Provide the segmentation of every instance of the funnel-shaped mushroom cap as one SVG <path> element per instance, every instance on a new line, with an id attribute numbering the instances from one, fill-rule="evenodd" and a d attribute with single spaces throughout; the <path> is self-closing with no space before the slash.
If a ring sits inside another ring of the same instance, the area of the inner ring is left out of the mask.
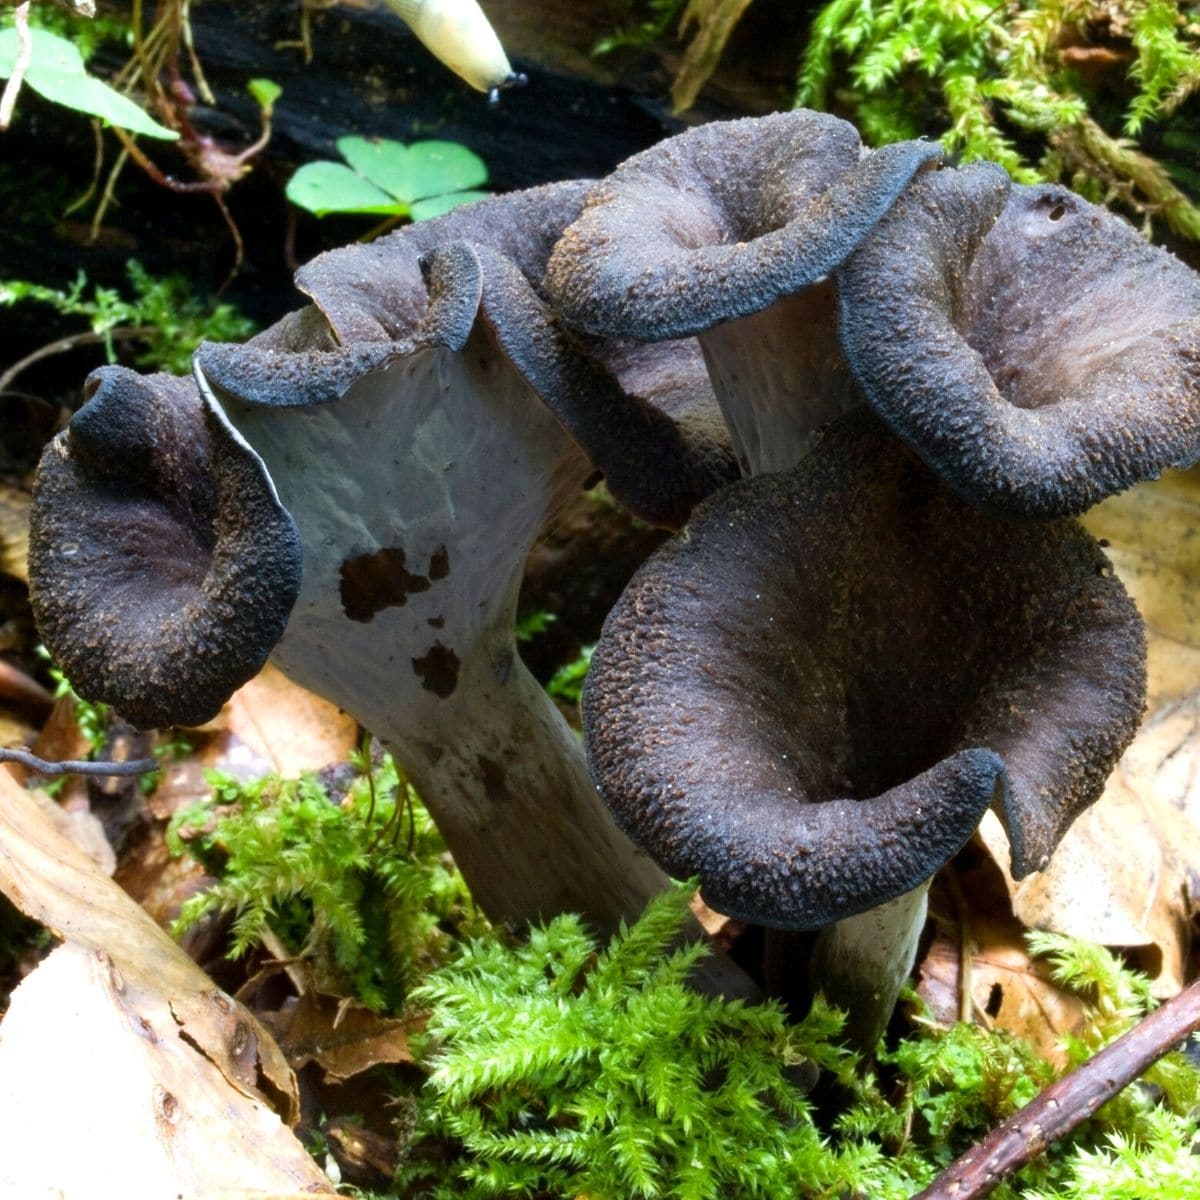
<path id="1" fill-rule="evenodd" d="M 1009 827 L 1017 876 L 1042 866 L 1074 816 L 1095 797 L 1138 722 L 1145 688 L 1141 619 L 1094 541 L 1074 522 L 1017 527 L 986 519 L 948 492 L 914 456 L 861 411 L 834 424 L 799 468 L 736 483 L 708 498 L 683 533 L 649 559 L 612 612 L 594 655 L 584 698 L 585 730 L 593 777 L 620 825 L 672 875 L 700 874 L 707 901 L 731 915 L 779 927 L 814 928 L 872 907 L 917 886 L 961 846 L 995 798 Z"/>
<path id="2" fill-rule="evenodd" d="M 346 708 L 391 746 L 429 806 L 481 906 L 496 920 L 529 920 L 568 908 L 584 912 L 606 929 L 640 908 L 661 882 L 660 872 L 613 827 L 589 783 L 580 747 L 547 696 L 520 662 L 514 639 L 515 607 L 524 563 L 540 529 L 594 473 L 571 419 L 616 383 L 563 337 L 521 270 L 495 249 L 459 240 L 428 253 L 422 317 L 405 337 L 310 350 L 275 345 L 203 346 L 195 354 L 196 377 L 275 472 L 282 498 L 302 533 L 305 558 L 302 591 L 273 659 L 288 675 Z M 626 428 L 612 412 L 587 437 L 603 448 Z"/>
<path id="3" fill-rule="evenodd" d="M 1170 466 L 1188 465 L 1200 455 L 1200 277 L 1165 251 L 1150 245 L 1120 218 L 1057 186 L 1012 187 L 999 167 L 978 165 L 918 178 L 838 275 L 842 314 L 840 328 L 846 356 L 868 400 L 892 427 L 967 500 L 998 515 L 1041 517 L 1073 514 Z"/>
<path id="4" fill-rule="evenodd" d="M 462 352 L 480 319 L 490 330 L 505 367 L 520 373 L 525 389 L 551 411 L 569 440 L 606 477 L 611 493 L 640 518 L 677 529 L 699 499 L 737 475 L 695 344 L 675 341 L 658 348 L 633 348 L 615 343 L 587 346 L 561 329 L 519 265 L 501 251 L 474 241 L 448 241 L 410 261 L 410 249 L 396 245 L 390 258 L 364 258 L 361 246 L 346 252 L 347 264 L 326 254 L 317 298 L 335 336 L 319 337 L 311 319 L 287 321 L 244 346 L 205 344 L 197 352 L 198 371 L 218 389 L 246 404 L 274 408 L 306 408 L 338 402 L 359 379 L 400 360 L 433 351 Z M 389 298 L 421 307 L 403 331 L 393 313 L 386 328 L 375 317 L 388 312 Z M 418 280 L 401 286 L 396 282 L 410 266 Z M 473 385 L 485 412 L 486 380 Z M 473 452 L 485 453 L 486 437 L 472 437 Z M 361 292 L 351 287 L 351 277 L 365 280 Z M 422 380 L 413 387 L 441 386 L 434 380 Z M 486 469 L 503 471 L 503 463 L 489 461 Z"/>
<path id="5" fill-rule="evenodd" d="M 547 266 L 546 287 L 568 321 L 591 332 L 654 341 L 693 335 L 724 321 L 752 314 L 822 278 L 849 255 L 919 169 L 941 157 L 937 146 L 918 142 L 897 143 L 866 153 L 853 126 L 827 114 L 797 110 L 768 116 L 706 125 L 665 141 L 628 160 L 592 190 L 581 218 L 564 233 Z"/>
<path id="6" fill-rule="evenodd" d="M 303 682 L 355 711 L 355 680 L 372 676 L 381 644 L 400 649 L 391 686 L 397 707 L 414 700 L 433 705 L 456 690 L 459 667 L 499 632 L 511 641 L 511 604 L 526 554 L 543 522 L 580 488 L 592 467 L 537 387 L 543 372 L 557 390 L 559 365 L 547 319 L 522 274 L 501 256 L 460 241 L 433 253 L 425 318 L 410 339 L 323 351 L 285 353 L 248 346 L 202 344 L 195 356 L 197 378 L 224 408 L 232 422 L 276 470 L 281 495 L 304 536 L 305 572 L 301 598 L 276 658 Z M 438 678 L 431 681 L 430 657 L 445 661 Z"/>
<path id="7" fill-rule="evenodd" d="M 162 375 L 143 376 L 112 366 L 92 373 L 87 383 L 88 401 L 43 454 L 35 486 L 30 545 L 31 599 L 41 636 L 79 694 L 111 704 L 128 720 L 143 727 L 201 723 L 213 716 L 229 694 L 258 671 L 282 633 L 299 589 L 301 570 L 299 539 L 260 458 L 202 401 L 193 381 Z"/>
<path id="8" fill-rule="evenodd" d="M 593 190 L 578 221 L 566 231 L 547 265 L 546 289 L 568 322 L 596 333 L 654 342 L 696 334 L 701 343 L 714 389 L 744 473 L 787 468 L 801 456 L 812 430 L 862 401 L 837 345 L 837 301 L 826 276 L 853 251 L 917 172 L 939 159 L 938 147 L 913 141 L 866 152 L 852 125 L 825 114 L 799 111 L 699 127 L 628 160 Z"/>
<path id="9" fill-rule="evenodd" d="M 424 254 L 461 239 L 499 251 L 534 285 L 542 278 L 551 250 L 564 229 L 578 216 L 592 181 L 566 181 L 492 198 L 455 210 L 435 220 L 409 225 L 368 244 L 355 244 L 324 253 L 301 268 L 296 275 L 297 288 L 309 296 L 326 319 L 337 342 L 343 345 L 404 339 L 411 336 L 424 316 L 427 300 L 420 260 Z"/>

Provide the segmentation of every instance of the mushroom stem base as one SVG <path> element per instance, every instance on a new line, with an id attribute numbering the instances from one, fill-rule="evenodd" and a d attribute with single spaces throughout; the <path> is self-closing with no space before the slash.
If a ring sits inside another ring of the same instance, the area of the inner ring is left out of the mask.
<path id="1" fill-rule="evenodd" d="M 865 1053 L 871 1053 L 889 1020 L 901 987 L 914 965 L 919 938 L 925 922 L 929 881 L 916 888 L 875 908 L 825 927 L 817 936 L 809 964 L 809 978 L 813 991 L 822 991 L 829 1002 L 848 1013 L 845 1033 L 849 1041 Z"/>

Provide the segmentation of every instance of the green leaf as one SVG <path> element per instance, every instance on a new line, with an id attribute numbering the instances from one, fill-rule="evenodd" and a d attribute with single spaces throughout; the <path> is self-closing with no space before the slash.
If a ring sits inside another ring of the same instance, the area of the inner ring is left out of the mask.
<path id="1" fill-rule="evenodd" d="M 85 72 L 84 60 L 76 47 L 68 40 L 42 29 L 31 29 L 30 33 L 32 45 L 31 69 L 43 69 L 54 72 L 81 74 Z M 18 37 L 14 27 L 0 31 L 0 79 L 9 77 L 14 69 L 18 53 Z"/>
<path id="2" fill-rule="evenodd" d="M 455 208 L 472 204 L 489 197 L 491 193 L 475 190 L 469 190 L 442 195 L 416 201 L 410 207 L 410 217 L 413 222 L 425 221 L 441 216 Z"/>
<path id="3" fill-rule="evenodd" d="M 304 165 L 291 177 L 286 188 L 286 195 L 291 202 L 319 216 L 334 213 L 406 214 L 405 206 L 342 164 L 325 161 L 319 161 Z"/>
<path id="4" fill-rule="evenodd" d="M 32 58 L 24 80 L 29 86 L 48 100 L 99 118 L 110 124 L 141 134 L 166 140 L 176 140 L 180 135 L 158 123 L 134 102 L 85 71 L 83 58 L 72 42 L 43 30 L 30 30 L 32 41 Z M 0 30 L 0 77 L 7 78 L 14 71 L 18 51 L 18 41 L 15 29 Z"/>
<path id="5" fill-rule="evenodd" d="M 264 111 L 270 113 L 273 109 L 275 103 L 282 94 L 282 87 L 272 80 L 264 78 L 257 78 L 249 81 L 247 85 L 248 90 Z"/>
<path id="6" fill-rule="evenodd" d="M 337 143 L 339 151 L 354 170 L 406 205 L 422 199 L 475 188 L 487 181 L 487 168 L 481 159 L 466 147 L 452 142 L 431 140 L 406 145 L 386 139 L 370 140 L 358 137 L 343 137 Z"/>
<path id="7" fill-rule="evenodd" d="M 31 68 L 26 78 L 28 85 L 48 100 L 99 118 L 107 123 L 139 134 L 164 140 L 176 140 L 179 134 L 159 124 L 134 102 L 96 78 L 86 74 L 63 73 Z"/>

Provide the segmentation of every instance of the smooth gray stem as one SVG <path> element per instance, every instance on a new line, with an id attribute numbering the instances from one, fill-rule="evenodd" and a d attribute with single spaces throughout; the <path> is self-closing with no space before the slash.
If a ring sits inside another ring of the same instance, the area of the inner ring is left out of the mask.
<path id="1" fill-rule="evenodd" d="M 580 743 L 548 697 L 518 659 L 509 661 L 500 672 L 487 666 L 466 678 L 430 721 L 397 720 L 388 710 L 355 714 L 387 744 L 405 768 L 447 842 L 479 905 L 493 921 L 523 922 L 547 919 L 566 910 L 584 913 L 593 929 L 607 937 L 623 921 L 634 921 L 651 898 L 667 887 L 666 875 L 616 828 L 591 784 Z"/>
<path id="2" fill-rule="evenodd" d="M 822 992 L 830 1003 L 848 1012 L 846 1036 L 856 1047 L 870 1054 L 889 1021 L 901 987 L 913 968 L 919 939 L 926 918 L 929 880 L 917 888 L 864 913 L 829 925 L 819 932 L 808 967 L 812 990 Z"/>

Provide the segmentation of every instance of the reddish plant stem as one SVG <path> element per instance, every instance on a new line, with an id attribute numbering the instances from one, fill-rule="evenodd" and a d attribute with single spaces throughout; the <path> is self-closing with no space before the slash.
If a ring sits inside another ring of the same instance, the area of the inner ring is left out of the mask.
<path id="1" fill-rule="evenodd" d="M 953 1163 L 912 1200 L 971 1200 L 988 1195 L 1002 1180 L 1043 1152 L 1051 1142 L 1070 1132 L 1180 1042 L 1200 1028 L 1200 980 L 1196 981 L 1078 1068 L 1056 1082 Z"/>

